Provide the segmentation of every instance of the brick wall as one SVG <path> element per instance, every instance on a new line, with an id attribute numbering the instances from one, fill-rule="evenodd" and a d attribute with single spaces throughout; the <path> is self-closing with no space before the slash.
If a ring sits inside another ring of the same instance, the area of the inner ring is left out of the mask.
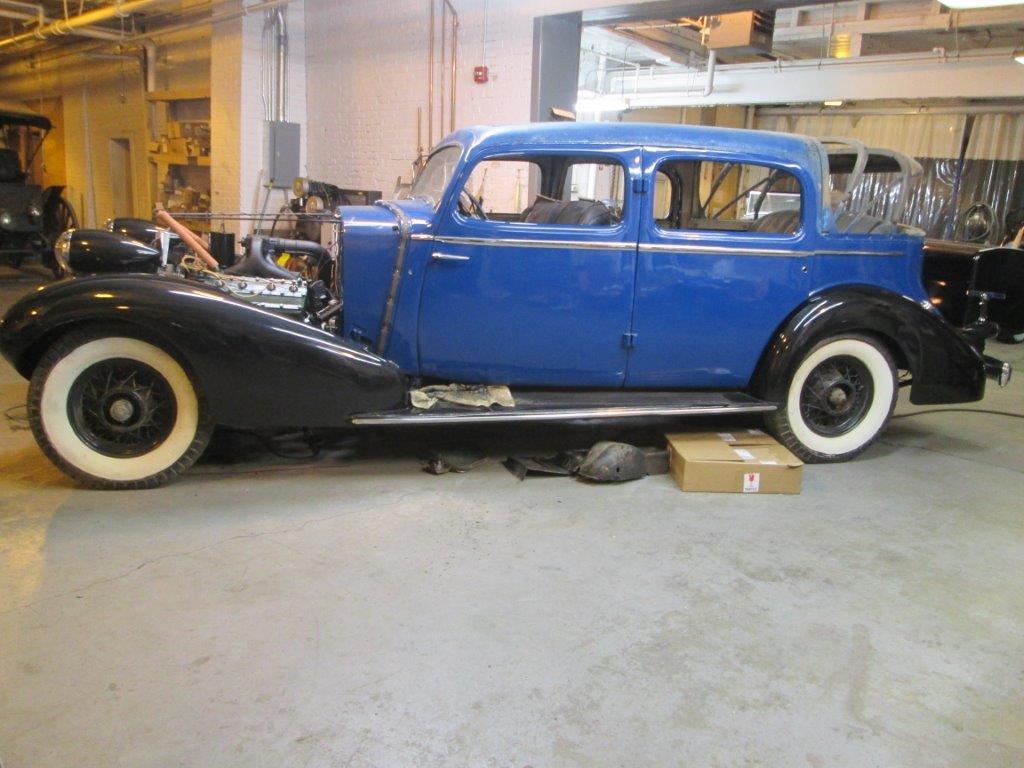
<path id="1" fill-rule="evenodd" d="M 389 196 L 399 175 L 408 180 L 417 151 L 417 109 L 422 111 L 420 140 L 427 149 L 427 68 L 429 3 L 424 0 L 392 0 L 386 4 L 369 0 L 306 0 L 307 30 L 307 83 L 310 132 L 307 145 L 310 176 L 344 186 L 379 189 Z M 530 119 L 530 104 L 534 17 L 611 5 L 607 0 L 452 0 L 459 14 L 456 128 L 477 124 L 522 123 Z M 448 115 L 440 126 L 441 100 L 447 114 L 447 82 L 442 97 L 439 63 L 435 91 L 434 142 L 448 132 Z M 482 64 L 489 66 L 490 82 L 481 85 L 473 83 L 473 66 Z M 440 61 L 439 42 L 435 48 L 435 60 Z"/>

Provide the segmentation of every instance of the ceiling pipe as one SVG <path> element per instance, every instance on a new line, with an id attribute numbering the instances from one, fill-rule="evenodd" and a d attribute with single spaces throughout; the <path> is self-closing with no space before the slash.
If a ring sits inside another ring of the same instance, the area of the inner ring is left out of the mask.
<path id="1" fill-rule="evenodd" d="M 917 115 L 975 115 L 998 114 L 1024 114 L 1024 105 L 1000 102 L 986 105 L 942 106 L 933 106 L 923 105 L 919 107 L 910 106 L 902 107 L 843 107 L 839 108 L 809 107 L 755 107 L 758 116 L 800 116 L 833 115 L 848 116 L 883 115 L 910 116 Z"/>
<path id="2" fill-rule="evenodd" d="M 909 64 L 925 62 L 941 63 L 1000 62 L 1008 59 L 1009 49 L 985 49 L 980 51 L 961 52 L 956 59 L 946 58 L 933 52 L 876 55 L 844 59 L 816 59 L 768 62 L 761 64 L 733 64 L 719 65 L 711 72 L 710 85 L 714 87 L 713 75 L 718 70 L 728 74 L 739 74 L 773 72 L 781 74 L 793 70 L 863 67 Z M 685 98 L 696 98 L 699 91 L 695 88 L 679 84 L 680 80 L 693 75 L 689 70 L 653 75 L 646 80 L 647 87 L 641 89 L 639 77 L 633 77 L 633 92 L 629 97 L 642 99 L 646 97 Z M 608 96 L 625 92 L 630 82 L 628 73 L 609 76 L 606 88 Z M 705 83 L 705 97 L 711 93 Z M 663 106 L 673 106 L 675 102 L 666 102 Z"/>
<path id="3" fill-rule="evenodd" d="M 68 19 L 58 19 L 30 31 L 11 36 L 0 40 L 0 49 L 23 41 L 37 39 L 44 39 L 51 36 L 57 36 L 77 32 L 94 24 L 116 17 L 124 17 L 140 10 L 167 1 L 165 0 L 128 0 L 124 2 L 118 2 L 108 6 L 83 13 Z"/>
<path id="4" fill-rule="evenodd" d="M 43 6 L 38 4 L 21 2 L 14 0 L 0 0 L 0 17 L 9 18 L 18 20 L 31 21 L 35 19 L 40 27 L 44 26 L 47 22 Z"/>
<path id="5" fill-rule="evenodd" d="M 32 3 L 18 2 L 14 0 L 0 0 L 0 18 L 6 18 L 24 21 L 36 21 L 36 29 L 41 29 L 55 22 L 46 16 L 43 6 Z M 122 38 L 121 34 L 116 32 L 85 27 L 77 29 L 69 30 L 69 33 L 78 36 L 102 40 L 118 41 Z M 31 33 L 33 37 L 37 37 L 35 28 Z M 40 35 L 37 39 L 43 39 Z"/>
<path id="6" fill-rule="evenodd" d="M 118 42 L 124 44 L 141 44 L 168 35 L 200 27 L 242 18 L 251 14 L 292 3 L 296 0 L 263 0 L 253 4 L 213 13 L 209 15 L 198 15 L 176 24 L 150 30 L 144 33 L 129 35 L 123 37 L 114 33 L 110 33 L 112 42 Z M 54 61 L 84 52 L 80 49 L 70 52 L 58 52 L 50 56 L 40 57 L 39 63 Z M 85 50 L 96 50 L 95 47 Z"/>

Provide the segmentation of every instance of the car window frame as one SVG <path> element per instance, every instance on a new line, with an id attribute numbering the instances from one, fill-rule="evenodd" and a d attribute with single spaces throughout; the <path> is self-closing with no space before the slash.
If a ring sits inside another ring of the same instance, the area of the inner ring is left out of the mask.
<path id="1" fill-rule="evenodd" d="M 814 215 L 808 192 L 808 180 L 802 166 L 786 163 L 774 158 L 744 156 L 735 152 L 705 152 L 690 149 L 659 148 L 657 161 L 649 169 L 651 196 L 649 204 L 642 215 L 641 228 L 650 231 L 652 235 L 660 237 L 723 237 L 740 240 L 765 238 L 782 243 L 800 241 L 814 230 L 814 226 L 808 226 L 808 218 Z M 734 229 L 694 228 L 690 227 L 668 228 L 660 226 L 655 215 L 654 191 L 661 168 L 667 163 L 680 161 L 722 163 L 733 163 L 737 165 L 752 165 L 786 172 L 795 179 L 800 188 L 801 205 L 798 228 L 794 232 L 780 233 Z"/>
<path id="2" fill-rule="evenodd" d="M 634 211 L 643 208 L 633 194 L 632 181 L 640 171 L 641 148 L 618 145 L 611 147 L 580 147 L 564 145 L 552 145 L 525 150 L 522 146 L 496 146 L 464 158 L 463 167 L 454 183 L 449 186 L 447 220 L 458 228 L 479 229 L 482 235 L 489 229 L 507 236 L 514 234 L 527 238 L 532 233 L 558 233 L 564 236 L 569 233 L 593 235 L 599 232 L 602 238 L 620 237 L 630 229 L 629 220 Z M 464 214 L 459 208 L 458 199 L 477 166 L 483 163 L 499 160 L 534 162 L 537 157 L 559 156 L 568 158 L 571 162 L 592 161 L 596 164 L 618 164 L 623 178 L 623 205 L 619 221 L 612 225 L 586 225 L 483 219 Z"/>

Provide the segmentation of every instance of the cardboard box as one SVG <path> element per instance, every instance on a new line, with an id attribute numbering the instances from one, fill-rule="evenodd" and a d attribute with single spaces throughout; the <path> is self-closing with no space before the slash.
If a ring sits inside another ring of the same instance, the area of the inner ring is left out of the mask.
<path id="1" fill-rule="evenodd" d="M 799 494 L 801 487 L 803 462 L 768 435 L 758 430 L 744 430 L 731 433 L 683 433 L 667 435 L 670 458 L 670 472 L 683 491 Z"/>

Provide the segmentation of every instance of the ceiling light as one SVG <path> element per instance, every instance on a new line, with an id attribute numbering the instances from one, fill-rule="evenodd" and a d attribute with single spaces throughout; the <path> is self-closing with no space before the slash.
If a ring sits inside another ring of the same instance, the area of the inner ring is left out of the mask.
<path id="1" fill-rule="evenodd" d="M 823 106 L 828 107 L 840 107 L 844 104 L 844 100 L 827 100 L 823 102 Z"/>
<path id="2" fill-rule="evenodd" d="M 1022 0 L 939 0 L 941 4 L 955 10 L 974 9 L 1022 4 Z"/>

